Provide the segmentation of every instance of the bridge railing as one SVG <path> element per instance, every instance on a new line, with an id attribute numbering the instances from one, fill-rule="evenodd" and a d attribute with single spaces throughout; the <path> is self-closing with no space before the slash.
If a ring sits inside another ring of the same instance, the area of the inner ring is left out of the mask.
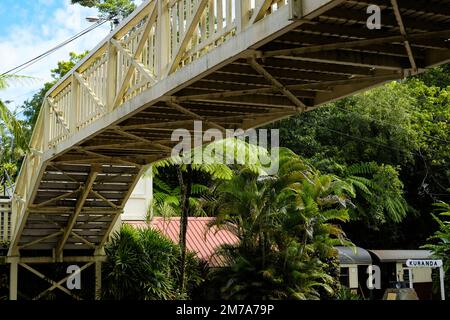
<path id="1" fill-rule="evenodd" d="M 25 158 L 17 182 L 13 204 L 14 224 L 18 223 L 23 217 L 27 207 L 42 173 L 42 154 L 56 146 L 138 95 L 145 90 L 244 31 L 255 23 L 294 0 L 152 0 L 145 2 L 50 90 L 47 94 L 34 131 L 30 147 L 31 151 Z"/>
<path id="2" fill-rule="evenodd" d="M 11 233 L 11 223 L 12 225 L 11 218 L 12 214 L 11 213 L 11 199 L 7 198 L 0 197 L 0 244 L 4 244 L 10 241 Z"/>

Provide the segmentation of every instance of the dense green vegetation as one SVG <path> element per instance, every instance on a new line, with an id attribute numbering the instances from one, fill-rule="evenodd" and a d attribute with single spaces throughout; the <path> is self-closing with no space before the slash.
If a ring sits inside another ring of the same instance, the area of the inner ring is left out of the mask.
<path id="1" fill-rule="evenodd" d="M 5 188 L 10 188 L 13 182 L 22 158 L 27 150 L 28 138 L 29 136 L 22 120 L 18 117 L 16 113 L 11 111 L 6 104 L 0 99 L 0 194 L 4 194 Z M 7 75 L 2 75 L 0 78 L 0 90 L 7 88 L 11 83 L 27 79 L 26 77 Z"/>
<path id="2" fill-rule="evenodd" d="M 445 80 L 440 70 L 433 70 L 422 77 L 430 86 L 423 82 L 421 78 L 391 83 L 363 94 L 350 97 L 316 110 L 273 125 L 281 131 L 281 145 L 290 148 L 307 159 L 324 173 L 332 173 L 344 177 L 356 169 L 367 179 L 373 190 L 369 195 L 361 187 L 355 200 L 356 208 L 352 214 L 352 221 L 344 227 L 350 238 L 361 246 L 391 248 L 416 248 L 424 243 L 431 231 L 437 227 L 430 215 L 433 203 L 449 199 L 446 189 L 450 184 L 450 147 L 449 143 L 450 103 L 449 98 L 450 88 L 433 86 L 433 78 L 438 84 Z"/>
<path id="3" fill-rule="evenodd" d="M 71 4 L 79 4 L 83 6 L 90 7 L 95 7 L 98 9 L 102 16 L 107 17 L 113 17 L 119 15 L 125 17 L 132 13 L 136 7 L 133 0 L 71 0 Z"/>
<path id="4" fill-rule="evenodd" d="M 188 253 L 186 259 L 186 287 L 183 291 L 179 283 L 180 265 L 180 248 L 158 232 L 152 229 L 141 229 L 137 230 L 130 226 L 124 225 L 113 237 L 111 242 L 106 246 L 106 252 L 108 259 L 103 268 L 103 298 L 109 300 L 128 300 L 185 299 L 190 298 L 190 292 L 202 282 L 200 275 L 200 264 L 193 253 Z"/>
<path id="5" fill-rule="evenodd" d="M 224 246 L 220 251 L 229 265 L 211 272 L 212 281 L 221 288 L 219 297 L 227 299 L 319 299 L 321 295 L 333 297 L 336 293 L 337 278 L 329 274 L 330 264 L 336 257 L 335 245 L 348 245 L 349 243 L 340 227 L 334 223 L 349 220 L 347 205 L 353 193 L 351 186 L 334 175 L 322 175 L 289 150 L 282 149 L 280 153 L 280 170 L 276 176 L 262 177 L 246 169 L 240 170 L 233 179 L 220 185 L 216 202 L 217 218 L 214 224 L 231 229 L 239 237 L 239 243 L 234 246 Z"/>
<path id="6" fill-rule="evenodd" d="M 436 211 L 440 214 L 432 216 L 439 225 L 439 228 L 429 240 L 431 242 L 423 247 L 430 250 L 431 250 L 436 258 L 442 259 L 444 263 L 444 272 L 448 278 L 450 271 L 450 207 L 449 203 L 441 202 L 435 203 Z M 447 298 L 448 300 L 450 297 L 450 284 L 447 280 L 445 289 Z M 436 279 L 436 283 L 440 280 Z"/>

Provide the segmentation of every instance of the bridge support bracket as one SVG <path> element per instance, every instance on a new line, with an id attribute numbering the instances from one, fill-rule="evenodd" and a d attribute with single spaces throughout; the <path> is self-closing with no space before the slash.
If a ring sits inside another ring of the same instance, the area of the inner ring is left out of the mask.
<path id="1" fill-rule="evenodd" d="M 292 20 L 298 20 L 303 18 L 303 5 L 302 0 L 290 0 L 289 3 L 289 19 Z"/>
<path id="2" fill-rule="evenodd" d="M 17 300 L 18 288 L 18 275 L 19 257 L 11 257 L 9 258 L 10 264 L 10 275 L 9 294 L 9 298 L 12 302 L 13 301 Z"/>

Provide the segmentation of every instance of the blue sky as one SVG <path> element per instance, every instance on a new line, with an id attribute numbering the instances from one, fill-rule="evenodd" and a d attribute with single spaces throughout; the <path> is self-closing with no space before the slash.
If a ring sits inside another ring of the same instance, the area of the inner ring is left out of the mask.
<path id="1" fill-rule="evenodd" d="M 88 16 L 98 15 L 96 10 L 75 5 L 71 5 L 69 0 L 0 0 L 0 74 L 10 69 L 33 58 L 77 33 L 89 27 L 90 23 L 84 19 Z M 45 59 L 22 71 L 21 74 L 36 77 L 35 81 L 16 84 L 6 90 L 0 92 L 0 97 L 3 101 L 8 100 L 14 100 L 9 106 L 13 109 L 21 105 L 24 100 L 31 97 L 45 82 L 50 80 L 50 70 L 56 66 L 57 61 L 67 60 L 70 51 L 80 52 L 94 48 L 109 32 L 110 28 L 106 24 L 54 53 Z"/>

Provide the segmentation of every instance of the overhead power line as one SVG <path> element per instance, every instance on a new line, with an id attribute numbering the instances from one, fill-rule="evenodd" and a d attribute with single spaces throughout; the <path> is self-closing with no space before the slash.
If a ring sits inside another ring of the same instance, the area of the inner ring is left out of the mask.
<path id="1" fill-rule="evenodd" d="M 13 68 L 1 74 L 3 76 L 10 74 L 16 74 L 48 56 L 63 47 L 79 38 L 92 31 L 99 27 L 109 20 L 104 20 L 92 25 L 71 37 L 56 46 L 45 52 L 32 59 Z"/>

